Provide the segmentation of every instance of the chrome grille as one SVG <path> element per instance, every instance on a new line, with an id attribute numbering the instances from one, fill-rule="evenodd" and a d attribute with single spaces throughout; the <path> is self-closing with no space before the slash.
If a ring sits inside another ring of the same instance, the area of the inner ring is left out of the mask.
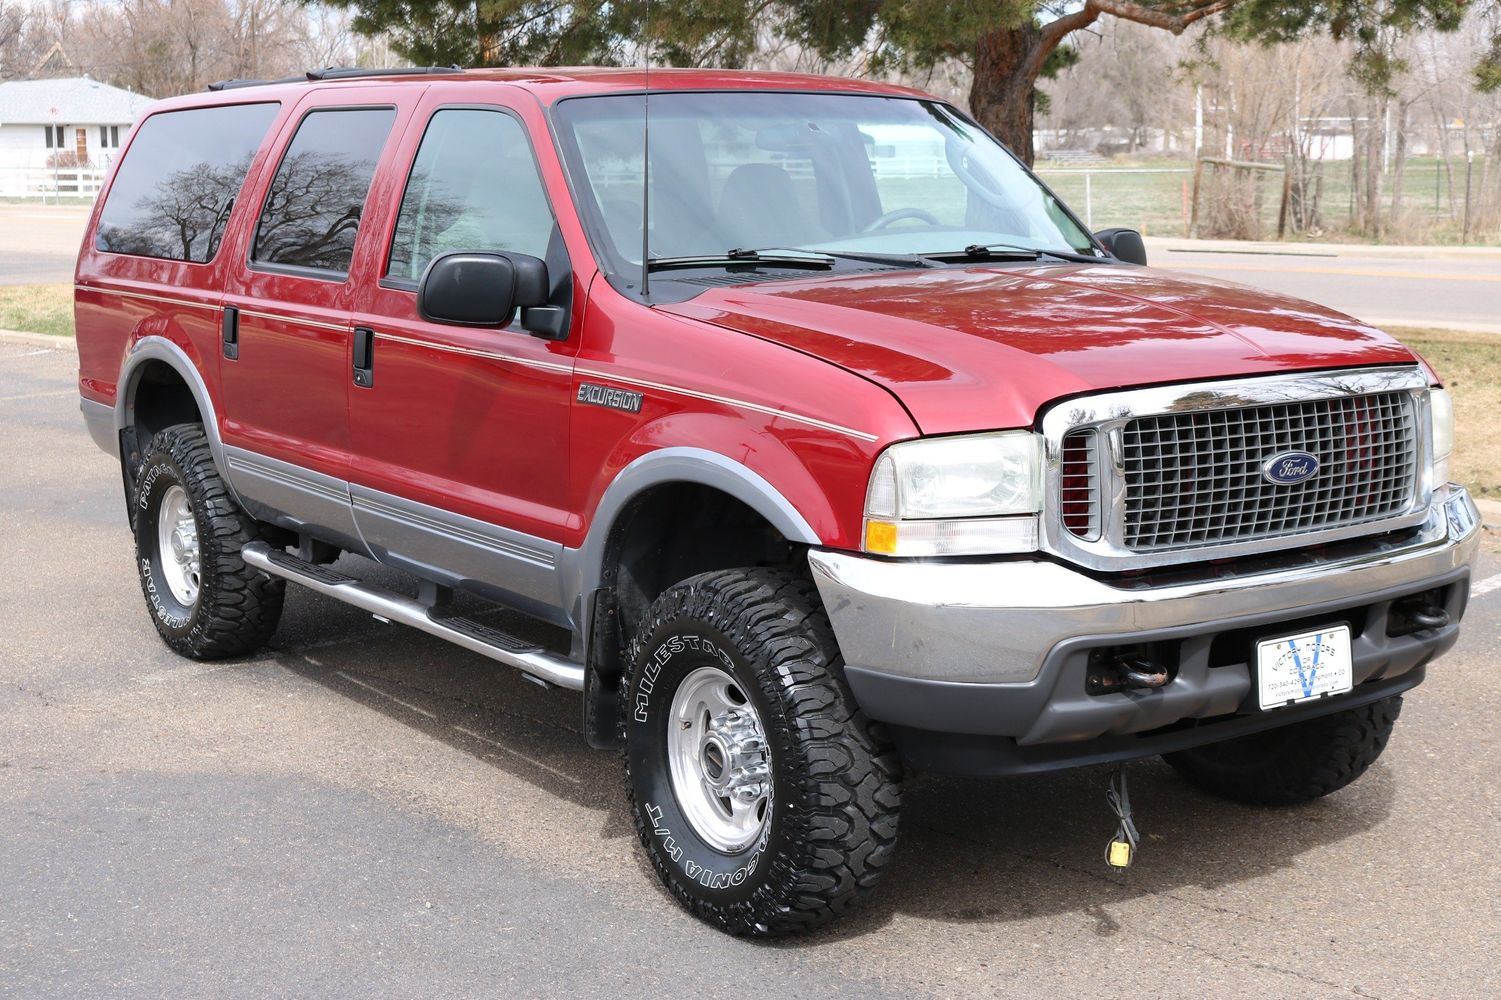
<path id="1" fill-rule="evenodd" d="M 1120 539 L 1128 550 L 1155 552 L 1274 538 L 1351 526 L 1401 515 L 1413 504 L 1417 482 L 1417 425 L 1411 393 L 1397 391 L 1225 409 L 1215 409 L 1137 417 L 1125 422 L 1120 433 L 1125 486 Z M 1310 480 L 1293 485 L 1275 485 L 1262 478 L 1262 464 L 1273 455 L 1290 451 L 1305 451 L 1317 457 L 1320 469 Z"/>

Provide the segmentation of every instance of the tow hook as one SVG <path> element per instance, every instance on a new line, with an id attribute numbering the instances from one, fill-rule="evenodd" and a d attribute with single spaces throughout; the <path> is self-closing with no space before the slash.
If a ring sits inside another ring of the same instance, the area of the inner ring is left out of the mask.
<path id="1" fill-rule="evenodd" d="M 1415 595 L 1396 603 L 1393 609 L 1400 621 L 1412 627 L 1400 631 L 1412 631 L 1442 628 L 1450 624 L 1450 617 L 1446 610 L 1431 600 L 1425 595 Z"/>
<path id="2" fill-rule="evenodd" d="M 1160 663 L 1140 656 L 1123 655 L 1118 653 L 1103 662 L 1092 666 L 1087 677 L 1087 686 L 1090 693 L 1102 693 L 1120 690 L 1153 690 L 1163 687 L 1170 678 L 1168 668 Z"/>

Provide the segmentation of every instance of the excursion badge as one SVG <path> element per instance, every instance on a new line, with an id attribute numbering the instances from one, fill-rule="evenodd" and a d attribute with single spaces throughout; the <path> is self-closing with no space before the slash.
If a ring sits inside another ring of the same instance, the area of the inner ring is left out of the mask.
<path id="1" fill-rule="evenodd" d="M 588 383 L 580 383 L 577 392 L 577 401 L 585 404 L 615 409 L 631 413 L 640 413 L 644 397 L 643 393 Z"/>

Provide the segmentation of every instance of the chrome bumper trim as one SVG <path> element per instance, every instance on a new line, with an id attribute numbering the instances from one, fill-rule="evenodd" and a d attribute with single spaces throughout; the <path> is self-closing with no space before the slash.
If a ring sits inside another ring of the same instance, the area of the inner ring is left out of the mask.
<path id="1" fill-rule="evenodd" d="M 1444 576 L 1469 565 L 1479 543 L 1479 516 L 1466 490 L 1455 487 L 1432 508 L 1411 545 L 1325 563 L 1229 579 L 1129 590 L 1050 561 L 912 562 L 883 560 L 817 548 L 809 553 L 810 566 L 847 664 L 859 669 L 898 677 L 977 684 L 1024 684 L 1037 678 L 1051 650 L 1067 640 L 1094 635 L 1117 635 L 1193 625 L 1321 606 Z"/>

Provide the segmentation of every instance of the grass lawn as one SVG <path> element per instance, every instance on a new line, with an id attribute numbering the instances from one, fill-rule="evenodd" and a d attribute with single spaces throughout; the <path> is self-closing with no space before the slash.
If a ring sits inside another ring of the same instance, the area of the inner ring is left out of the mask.
<path id="1" fill-rule="evenodd" d="M 38 285 L 0 286 L 0 329 L 66 336 L 74 334 L 73 300 L 73 288 L 71 284 L 43 284 Z"/>
<path id="2" fill-rule="evenodd" d="M 1420 329 L 1391 329 L 1390 333 L 1420 353 L 1435 369 L 1454 396 L 1456 415 L 1456 444 L 1450 467 L 1451 479 L 1470 488 L 1475 495 L 1494 499 L 1501 498 L 1501 336 Z"/>

